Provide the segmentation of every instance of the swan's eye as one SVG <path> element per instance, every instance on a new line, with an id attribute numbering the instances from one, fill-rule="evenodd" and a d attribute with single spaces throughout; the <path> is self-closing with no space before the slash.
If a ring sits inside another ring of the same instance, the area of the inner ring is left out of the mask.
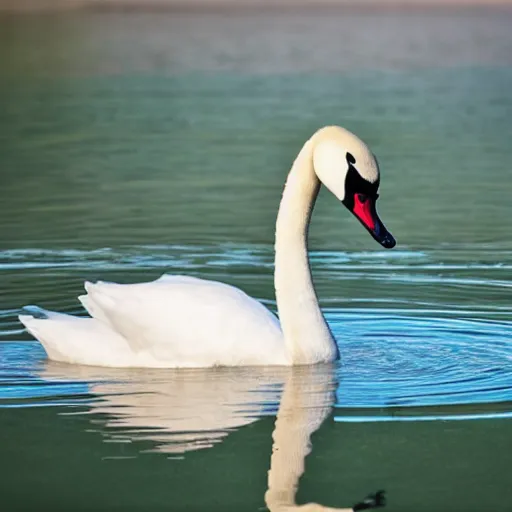
<path id="1" fill-rule="evenodd" d="M 354 156 L 349 152 L 347 152 L 346 155 L 347 162 L 351 164 L 355 164 L 356 162 L 356 160 Z"/>
<path id="2" fill-rule="evenodd" d="M 356 194 L 360 194 L 375 199 L 378 197 L 379 179 L 375 182 L 370 182 L 363 178 L 356 168 L 351 164 L 349 162 L 349 168 L 345 180 L 345 187 L 346 195 L 348 196 Z"/>

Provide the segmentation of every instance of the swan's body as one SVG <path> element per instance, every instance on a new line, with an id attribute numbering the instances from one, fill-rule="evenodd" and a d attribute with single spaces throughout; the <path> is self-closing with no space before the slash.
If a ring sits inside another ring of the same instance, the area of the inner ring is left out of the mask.
<path id="1" fill-rule="evenodd" d="M 84 318 L 44 311 L 42 315 L 49 318 L 41 319 L 22 315 L 20 319 L 44 347 L 50 359 L 63 362 L 116 367 L 187 367 L 281 365 L 289 365 L 278 320 L 269 310 L 237 288 L 218 282 L 183 276 L 164 276 L 152 282 L 122 285 L 114 283 L 85 283 L 87 294 L 79 298 L 92 318 Z"/>
<path id="2" fill-rule="evenodd" d="M 275 289 L 280 321 L 260 303 L 237 288 L 222 283 L 183 276 L 163 276 L 154 282 L 124 285 L 109 283 L 86 284 L 87 294 L 79 298 L 92 318 L 80 318 L 42 310 L 36 315 L 21 315 L 20 320 L 43 345 L 50 359 L 71 363 L 105 366 L 163 367 L 195 367 L 311 364 L 334 361 L 338 356 L 337 346 L 320 309 L 313 284 L 308 260 L 307 235 L 312 210 L 322 181 L 355 215 L 384 247 L 394 247 L 394 241 L 379 220 L 374 207 L 379 183 L 379 170 L 376 160 L 366 145 L 354 135 L 340 127 L 327 127 L 318 131 L 302 148 L 289 174 L 283 194 L 276 225 Z"/>

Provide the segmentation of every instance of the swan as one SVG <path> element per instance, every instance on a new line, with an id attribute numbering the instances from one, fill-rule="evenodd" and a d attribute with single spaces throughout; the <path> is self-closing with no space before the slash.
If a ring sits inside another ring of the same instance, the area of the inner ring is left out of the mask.
<path id="1" fill-rule="evenodd" d="M 395 240 L 382 223 L 376 211 L 380 174 L 377 160 L 365 143 L 353 133 L 339 126 L 327 126 L 316 131 L 300 150 L 287 177 L 276 221 L 274 281 L 279 319 L 262 304 L 235 287 L 219 282 L 179 275 L 164 275 L 155 281 L 132 284 L 120 284 L 107 282 L 85 283 L 86 294 L 78 297 L 91 318 L 78 317 L 27 306 L 18 319 L 43 346 L 49 359 L 61 362 L 96 366 L 189 368 L 194 367 L 277 365 L 290 366 L 332 362 L 339 357 L 337 345 L 320 309 L 310 271 L 307 242 L 310 218 L 321 183 L 359 220 L 374 239 L 386 248 L 395 247 Z"/>

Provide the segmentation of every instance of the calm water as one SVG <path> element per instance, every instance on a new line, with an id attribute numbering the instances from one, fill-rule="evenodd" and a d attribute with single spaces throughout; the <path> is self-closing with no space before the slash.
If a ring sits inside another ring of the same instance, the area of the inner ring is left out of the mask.
<path id="1" fill-rule="evenodd" d="M 379 12 L 366 11 L 189 13 L 185 12 L 82 13 L 0 18 L 0 445 L 1 493 L 8 510 L 188 510 L 261 511 L 271 469 L 270 496 L 296 484 L 303 471 L 293 465 L 308 455 L 307 440 L 312 434 L 312 446 L 296 499 L 298 503 L 313 501 L 332 506 L 350 506 L 371 491 L 387 488 L 390 511 L 476 511 L 507 508 L 512 499 L 510 480 L 512 421 L 512 209 L 510 175 L 512 156 L 512 11 L 486 10 Z M 329 123 L 343 124 L 364 138 L 378 156 L 383 172 L 379 212 L 400 245 L 384 253 L 329 194 L 321 192 L 311 228 L 312 265 L 318 293 L 344 358 L 339 365 L 309 369 L 122 370 L 66 366 L 48 362 L 41 347 L 22 331 L 16 317 L 22 304 L 35 304 L 65 312 L 84 314 L 77 300 L 85 278 L 131 282 L 155 278 L 167 271 L 222 280 L 237 285 L 275 310 L 272 282 L 274 221 L 285 176 L 298 150 L 315 129 Z M 273 441 L 282 457 L 270 459 Z"/>

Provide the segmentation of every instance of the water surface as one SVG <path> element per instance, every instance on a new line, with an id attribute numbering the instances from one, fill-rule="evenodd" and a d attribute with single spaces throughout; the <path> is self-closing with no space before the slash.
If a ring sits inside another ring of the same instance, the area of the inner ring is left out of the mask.
<path id="1" fill-rule="evenodd" d="M 256 510 L 264 508 L 275 418 L 289 441 L 283 451 L 304 459 L 303 440 L 312 435 L 312 446 L 295 500 L 348 507 L 372 490 L 388 489 L 390 511 L 467 511 L 501 508 L 512 499 L 508 479 L 512 405 L 512 292 L 511 192 L 508 175 L 512 154 L 512 43 L 510 10 L 444 10 L 421 12 L 323 11 L 206 13 L 166 12 L 106 13 L 86 12 L 0 18 L 0 414 L 2 493 L 11 510 L 37 510 L 47 505 L 56 510 Z M 338 365 L 308 369 L 119 370 L 68 366 L 47 361 L 43 349 L 22 330 L 16 316 L 26 303 L 83 316 L 78 299 L 84 279 L 129 282 L 153 279 L 166 272 L 218 279 L 240 287 L 275 311 L 272 280 L 274 222 L 285 176 L 302 144 L 318 126 L 341 123 L 364 137 L 380 160 L 382 179 L 379 213 L 399 242 L 395 250 L 383 252 L 335 200 L 322 190 L 311 226 L 311 262 L 318 294 L 343 356 Z"/>

